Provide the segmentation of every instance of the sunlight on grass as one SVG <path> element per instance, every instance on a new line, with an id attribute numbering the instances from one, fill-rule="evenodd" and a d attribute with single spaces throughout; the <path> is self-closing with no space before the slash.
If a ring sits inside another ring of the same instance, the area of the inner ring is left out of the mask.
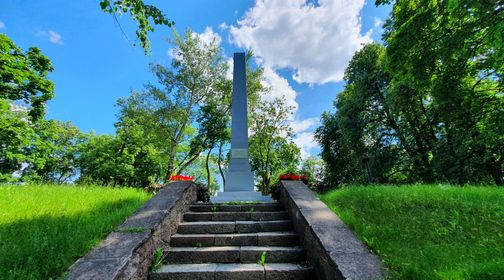
<path id="1" fill-rule="evenodd" d="M 369 247 L 379 255 L 390 269 L 392 278 L 399 279 L 504 279 L 504 189 L 489 187 L 461 187 L 416 185 L 399 187 L 393 186 L 350 187 L 330 192 L 321 196 L 321 199 L 343 219 Z"/>
<path id="2" fill-rule="evenodd" d="M 36 185 L 24 186 L 0 186 L 0 276 L 9 279 L 45 279 L 58 277 L 76 260 L 87 252 L 110 232 L 115 227 L 150 198 L 150 194 L 137 189 L 125 188 L 113 188 L 94 186 L 81 187 L 69 186 Z"/>

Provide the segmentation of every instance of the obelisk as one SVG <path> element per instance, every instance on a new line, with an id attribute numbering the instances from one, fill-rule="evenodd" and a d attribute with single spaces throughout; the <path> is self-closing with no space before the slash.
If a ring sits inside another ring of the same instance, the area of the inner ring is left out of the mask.
<path id="1" fill-rule="evenodd" d="M 224 192 L 219 192 L 216 197 L 211 198 L 212 202 L 241 201 L 271 201 L 269 197 L 262 196 L 260 193 L 254 191 L 254 179 L 249 162 L 248 151 L 248 114 L 247 99 L 245 53 L 234 53 L 233 63 L 233 81 L 232 104 L 231 149 L 230 165 L 227 172 Z"/>

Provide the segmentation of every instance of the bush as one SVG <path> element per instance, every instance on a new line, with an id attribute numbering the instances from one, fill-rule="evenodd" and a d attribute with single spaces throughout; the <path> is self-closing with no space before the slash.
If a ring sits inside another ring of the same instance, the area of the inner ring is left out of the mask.
<path id="1" fill-rule="evenodd" d="M 209 188 L 206 187 L 206 185 L 199 183 L 195 183 L 197 187 L 197 201 L 205 202 L 209 202 L 210 198 L 210 192 Z"/>

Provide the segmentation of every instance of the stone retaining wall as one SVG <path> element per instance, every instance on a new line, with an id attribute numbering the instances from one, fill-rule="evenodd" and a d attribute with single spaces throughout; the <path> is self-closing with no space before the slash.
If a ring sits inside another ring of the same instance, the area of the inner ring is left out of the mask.
<path id="1" fill-rule="evenodd" d="M 380 259 L 369 251 L 366 245 L 362 243 L 334 212 L 329 209 L 306 185 L 299 181 L 282 181 L 280 201 L 288 211 L 294 224 L 294 228 L 300 238 L 301 243 L 305 249 L 309 260 L 315 268 L 318 279 L 380 279 L 384 278 Z"/>
<path id="2" fill-rule="evenodd" d="M 178 225 L 183 213 L 187 211 L 190 204 L 196 200 L 196 188 L 193 182 L 173 182 L 162 189 L 108 236 L 88 254 L 72 265 L 65 279 L 147 279 L 149 268 L 151 264 L 155 250 L 159 247 L 165 247 L 169 243 L 171 235 L 176 232 Z"/>

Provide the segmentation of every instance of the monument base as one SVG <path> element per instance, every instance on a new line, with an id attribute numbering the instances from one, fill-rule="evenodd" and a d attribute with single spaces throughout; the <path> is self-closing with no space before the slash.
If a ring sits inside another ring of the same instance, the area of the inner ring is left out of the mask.
<path id="1" fill-rule="evenodd" d="M 218 192 L 216 196 L 210 198 L 210 202 L 214 203 L 227 202 L 273 202 L 273 199 L 271 197 L 262 195 L 260 192 L 250 191 L 237 191 L 235 192 Z"/>

